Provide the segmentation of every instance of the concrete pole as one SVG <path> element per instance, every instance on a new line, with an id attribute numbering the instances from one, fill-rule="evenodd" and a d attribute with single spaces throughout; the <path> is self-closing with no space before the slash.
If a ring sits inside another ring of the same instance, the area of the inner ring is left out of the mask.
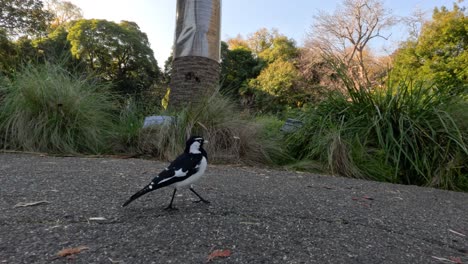
<path id="1" fill-rule="evenodd" d="M 219 84 L 220 66 L 220 35 L 221 13 L 221 0 L 177 0 L 177 8 L 176 29 L 174 43 L 172 71 L 170 87 L 170 91 L 169 108 L 177 108 L 201 101 L 203 97 L 212 95 L 217 89 Z"/>

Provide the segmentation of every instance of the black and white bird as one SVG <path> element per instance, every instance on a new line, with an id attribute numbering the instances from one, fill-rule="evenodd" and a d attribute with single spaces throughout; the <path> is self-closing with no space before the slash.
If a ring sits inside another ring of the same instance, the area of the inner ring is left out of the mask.
<path id="1" fill-rule="evenodd" d="M 166 210 L 176 209 L 172 206 L 177 189 L 182 187 L 189 186 L 189 188 L 200 200 L 196 202 L 210 203 L 200 196 L 193 188 L 193 183 L 202 177 L 207 167 L 207 162 L 208 158 L 207 153 L 203 148 L 203 144 L 209 142 L 198 136 L 191 136 L 186 142 L 184 153 L 179 156 L 166 168 L 147 185 L 128 199 L 122 206 L 124 207 L 136 199 L 149 192 L 168 186 L 173 187 L 174 189 L 170 203 Z"/>

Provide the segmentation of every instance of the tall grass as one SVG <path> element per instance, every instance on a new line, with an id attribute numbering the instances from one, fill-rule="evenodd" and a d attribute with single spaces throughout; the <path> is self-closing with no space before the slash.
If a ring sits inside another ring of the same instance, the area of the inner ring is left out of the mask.
<path id="1" fill-rule="evenodd" d="M 126 100 L 119 110 L 117 105 L 123 103 L 109 93 L 106 85 L 94 82 L 90 79 L 76 77 L 57 64 L 46 63 L 41 65 L 29 65 L 10 80 L 0 81 L 0 144 L 2 148 L 8 149 L 63 154 L 89 154 L 112 153 L 145 155 L 164 160 L 171 160 L 183 151 L 186 139 L 191 135 L 203 135 L 210 143 L 205 146 L 212 162 L 220 162 L 256 164 L 272 163 L 272 159 L 281 157 L 281 151 L 273 141 L 265 137 L 262 124 L 257 124 L 249 115 L 241 113 L 234 103 L 218 94 L 208 97 L 203 101 L 175 111 L 166 111 L 152 103 L 146 103 L 130 99 Z M 174 121 L 143 129 L 143 118 L 150 114 L 172 116 Z"/>
<path id="2" fill-rule="evenodd" d="M 76 77 L 65 70 L 59 65 L 47 63 L 39 65 L 27 65 L 9 83 L 3 82 L 1 89 L 4 96 L 0 106 L 0 130 L 3 136 L 1 144 L 3 148 L 30 151 L 34 151 L 54 153 L 99 153 L 105 150 L 112 126 L 112 113 L 114 105 L 111 95 L 107 92 L 108 88 L 104 85 L 96 83 L 89 79 Z"/>
<path id="3" fill-rule="evenodd" d="M 240 112 L 234 103 L 219 94 L 215 94 L 199 103 L 190 105 L 176 111 L 163 111 L 154 114 L 172 116 L 174 121 L 138 130 L 138 134 L 132 132 L 132 140 L 135 154 L 149 155 L 158 159 L 171 160 L 183 151 L 186 139 L 191 135 L 199 135 L 205 137 L 209 142 L 205 147 L 209 155 L 210 161 L 220 163 L 235 163 L 240 162 L 248 164 L 263 164 L 272 162 L 272 158 L 278 150 L 275 142 L 262 137 L 262 125 L 257 123 L 250 117 Z M 143 117 L 133 119 L 138 115 L 129 113 L 130 118 L 137 122 L 140 129 L 143 122 Z M 120 146 L 115 147 L 121 148 L 123 141 L 120 141 Z M 122 134 L 120 138 L 125 138 L 126 134 Z M 123 127 L 128 122 L 123 120 Z"/>
<path id="4" fill-rule="evenodd" d="M 301 117 L 305 124 L 303 128 L 287 137 L 291 152 L 299 159 L 320 160 L 327 165 L 329 171 L 340 175 L 399 183 L 432 186 L 447 189 L 459 189 L 468 190 L 468 162 L 467 119 L 458 118 L 453 109 L 467 108 L 466 100 L 461 96 L 455 96 L 447 89 L 403 82 L 399 83 L 390 83 L 387 88 L 377 88 L 371 91 L 356 86 L 346 78 L 347 94 L 334 93 L 316 107 L 305 112 Z"/>
<path id="5" fill-rule="evenodd" d="M 141 143 L 141 139 L 145 134 L 143 129 L 144 117 L 150 115 L 160 112 L 161 107 L 154 104 L 150 104 L 141 101 L 136 98 L 128 98 L 120 110 L 115 119 L 113 138 L 110 145 L 113 152 L 121 154 L 137 155 L 142 154 Z"/>

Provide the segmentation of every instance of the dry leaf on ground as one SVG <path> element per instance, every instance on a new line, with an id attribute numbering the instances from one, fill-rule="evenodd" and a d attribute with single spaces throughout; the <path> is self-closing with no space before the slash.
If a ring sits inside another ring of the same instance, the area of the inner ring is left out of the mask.
<path id="1" fill-rule="evenodd" d="M 452 257 L 452 256 L 448 258 L 454 263 L 459 264 L 463 264 L 460 257 Z"/>
<path id="2" fill-rule="evenodd" d="M 81 252 L 82 251 L 89 249 L 89 247 L 85 246 L 81 246 L 73 248 L 68 248 L 60 250 L 57 254 L 58 257 L 65 257 L 71 255 L 77 254 Z"/>
<path id="3" fill-rule="evenodd" d="M 216 258 L 223 258 L 228 257 L 232 254 L 230 250 L 214 250 L 208 257 L 207 262 L 209 262 Z"/>

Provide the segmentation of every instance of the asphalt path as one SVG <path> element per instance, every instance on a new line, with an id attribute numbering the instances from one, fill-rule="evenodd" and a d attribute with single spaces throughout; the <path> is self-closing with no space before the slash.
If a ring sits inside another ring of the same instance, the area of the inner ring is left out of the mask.
<path id="1" fill-rule="evenodd" d="M 193 203 L 197 198 L 188 190 L 179 190 L 174 203 L 178 211 L 163 211 L 169 202 L 173 190 L 168 188 L 151 192 L 122 209 L 121 204 L 131 195 L 149 182 L 151 178 L 165 167 L 167 163 L 137 159 L 56 157 L 21 154 L 0 154 L 0 263 L 250 263 L 468 263 L 468 193 L 454 192 L 414 186 L 406 186 L 337 177 L 242 166 L 210 165 L 204 178 L 199 181 L 194 189 L 212 204 Z"/>

